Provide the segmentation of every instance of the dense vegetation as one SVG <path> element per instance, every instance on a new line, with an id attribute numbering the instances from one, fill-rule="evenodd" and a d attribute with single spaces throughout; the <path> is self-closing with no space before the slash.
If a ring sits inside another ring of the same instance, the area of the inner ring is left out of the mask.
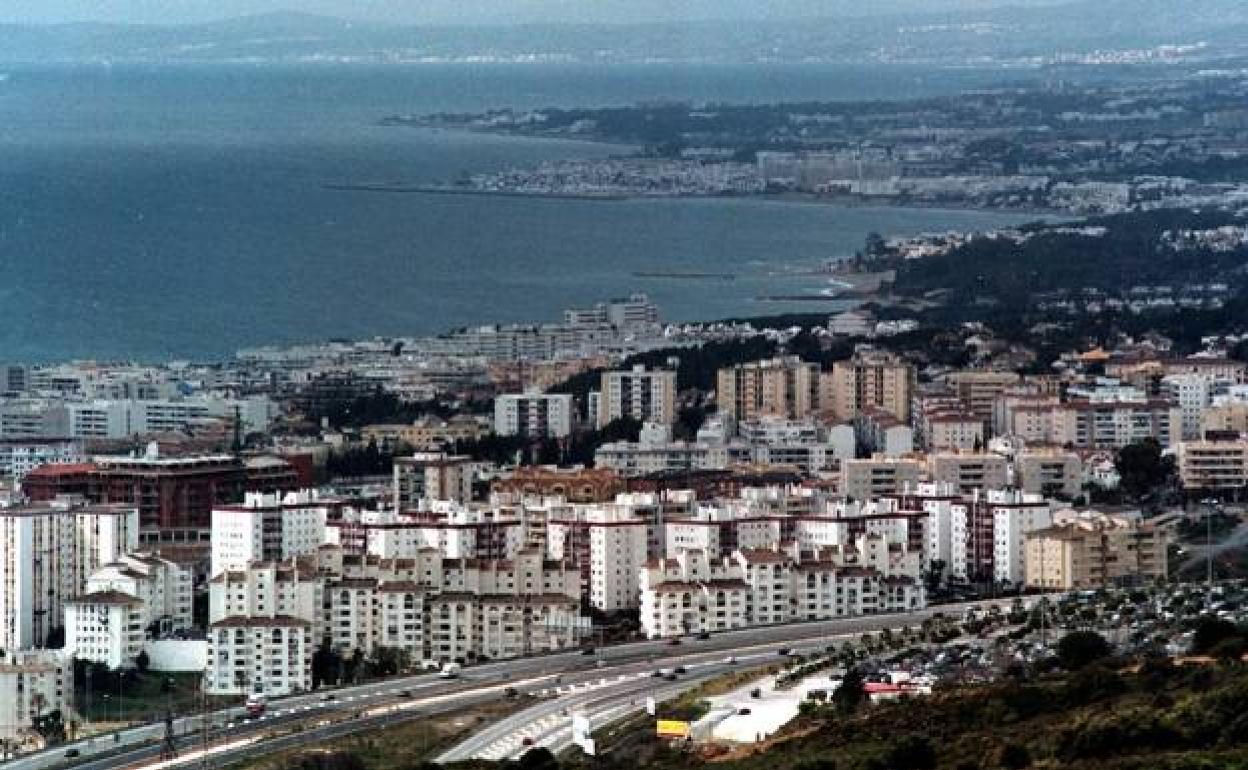
<path id="1" fill-rule="evenodd" d="M 896 285 L 898 292 L 913 294 L 942 289 L 952 292 L 951 305 L 961 300 L 1026 306 L 1038 292 L 1091 288 L 1115 292 L 1137 285 L 1199 283 L 1228 278 L 1241 272 L 1248 261 L 1248 249 L 1219 253 L 1203 250 L 1174 251 L 1160 248 L 1159 239 L 1166 230 L 1214 228 L 1237 221 L 1230 212 L 1171 209 L 1157 211 L 1132 213 L 1091 220 L 1086 224 L 1108 228 L 1103 236 L 1043 231 L 1022 244 L 988 239 L 975 240 L 942 256 L 908 261 L 900 265 Z"/>
<path id="2" fill-rule="evenodd" d="M 1248 669 L 1236 664 L 1178 670 L 1161 658 L 1147 660 L 1137 673 L 1105 663 L 1103 639 L 1073 639 L 1062 652 L 1074 671 L 1032 679 L 946 690 L 930 698 L 866 708 L 839 703 L 807 710 L 765 752 L 719 759 L 712 765 L 727 770 L 966 770 L 1041 767 L 1087 770 L 1107 768 L 1149 770 L 1248 767 Z M 683 768 L 704 763 L 672 747 L 651 740 L 632 754 L 614 753 L 594 761 L 597 766 Z"/>

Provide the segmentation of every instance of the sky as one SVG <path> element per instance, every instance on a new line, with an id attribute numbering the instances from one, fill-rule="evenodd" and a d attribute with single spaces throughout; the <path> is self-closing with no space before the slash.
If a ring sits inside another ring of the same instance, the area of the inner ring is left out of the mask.
<path id="1" fill-rule="evenodd" d="M 558 22 L 625 23 L 713 18 L 748 19 L 843 15 L 861 16 L 868 13 L 937 11 L 1005 6 L 1054 5 L 1062 0 L 0 0 L 0 22 L 45 24 L 84 21 L 175 24 L 200 22 L 250 14 L 291 11 L 321 14 L 353 19 L 410 24 L 503 24 Z"/>

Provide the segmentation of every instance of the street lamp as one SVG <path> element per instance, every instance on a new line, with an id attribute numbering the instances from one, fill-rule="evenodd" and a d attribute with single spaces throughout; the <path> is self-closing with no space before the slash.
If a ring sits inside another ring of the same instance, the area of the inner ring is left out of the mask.
<path id="1" fill-rule="evenodd" d="M 1220 500 L 1210 497 L 1202 499 L 1201 503 L 1207 507 L 1205 516 L 1206 520 L 1206 584 L 1206 612 L 1210 611 L 1212 607 L 1213 585 L 1213 568 L 1212 564 L 1213 546 L 1212 526 L 1214 513 L 1220 505 Z"/>

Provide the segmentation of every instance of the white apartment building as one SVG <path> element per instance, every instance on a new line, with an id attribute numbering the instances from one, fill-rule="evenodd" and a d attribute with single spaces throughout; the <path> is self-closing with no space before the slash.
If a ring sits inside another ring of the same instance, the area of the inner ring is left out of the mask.
<path id="1" fill-rule="evenodd" d="M 856 549 L 826 548 L 811 552 L 752 549 L 737 551 L 729 557 L 708 559 L 702 550 L 681 551 L 673 558 L 651 560 L 640 574 L 642 629 L 649 639 L 777 623 L 919 609 L 926 605 L 922 582 L 911 577 L 891 576 L 859 562 L 863 554 Z M 869 557 L 888 564 L 896 547 L 868 538 L 861 538 L 863 548 L 880 548 L 881 558 Z M 918 563 L 902 556 L 901 562 Z"/>
<path id="2" fill-rule="evenodd" d="M 1047 526 L 1053 512 L 1048 499 L 1014 490 L 988 490 L 952 505 L 952 555 L 949 564 L 949 575 L 958 580 L 990 579 L 999 582 L 1017 583 L 1020 579 L 1023 560 L 1022 545 L 1027 532 Z"/>
<path id="3" fill-rule="evenodd" d="M 143 604 L 146 617 L 144 628 L 151 626 L 158 636 L 190 628 L 192 624 L 193 605 L 191 572 L 181 565 L 153 554 L 129 554 L 114 562 L 103 566 L 88 577 L 86 588 L 87 593 L 117 591 L 139 599 Z"/>
<path id="4" fill-rule="evenodd" d="M 208 666 L 205 676 L 205 689 L 208 694 L 217 695 L 262 694 L 268 697 L 278 697 L 312 690 L 311 662 L 315 647 L 311 622 L 290 616 L 275 615 L 250 617 L 229 617 L 211 623 L 208 633 Z"/>
<path id="5" fill-rule="evenodd" d="M 0 650 L 0 740 L 28 745 L 31 749 L 42 745 L 42 740 L 33 729 L 37 718 L 59 711 L 65 715 L 73 703 L 72 671 L 67 658 L 60 650 L 34 650 L 24 651 Z"/>
<path id="6" fill-rule="evenodd" d="M 49 407 L 49 424 L 63 430 L 63 435 L 78 439 L 121 439 L 142 435 L 180 431 L 206 420 L 240 420 L 245 433 L 266 432 L 277 413 L 277 406 L 266 397 L 254 397 L 240 400 L 205 397 L 191 397 L 184 399 L 99 399 L 53 403 Z"/>
<path id="7" fill-rule="evenodd" d="M 74 658 L 102 663 L 115 670 L 133 668 L 147 637 L 148 613 L 143 601 L 130 594 L 115 590 L 102 590 L 87 593 L 66 602 L 64 610 L 65 652 Z"/>
<path id="8" fill-rule="evenodd" d="M 494 432 L 503 436 L 519 436 L 527 438 L 564 438 L 571 434 L 573 422 L 573 404 L 571 394 L 540 393 L 504 394 L 495 397 Z"/>
<path id="9" fill-rule="evenodd" d="M 1205 410 L 1212 406 L 1216 398 L 1227 394 L 1237 381 L 1211 372 L 1185 372 L 1166 375 L 1161 382 L 1162 393 L 1177 404 L 1180 417 L 1180 434 L 1182 440 L 1189 441 L 1201 439 L 1202 417 Z"/>
<path id="10" fill-rule="evenodd" d="M 610 469 L 623 476 L 634 477 L 681 471 L 725 469 L 729 464 L 729 449 L 725 446 L 697 442 L 657 440 L 652 436 L 637 442 L 622 441 L 605 443 L 595 451 L 594 467 Z"/>
<path id="11" fill-rule="evenodd" d="M 630 418 L 640 421 L 671 425 L 676 421 L 676 372 L 671 370 L 648 371 L 645 366 L 639 365 L 627 371 L 611 371 L 602 373 L 596 413 L 591 414 L 600 429 L 615 419 Z"/>
<path id="12" fill-rule="evenodd" d="M 527 505 L 491 507 L 466 506 L 452 501 L 431 501 L 424 510 L 400 512 L 389 510 L 362 510 L 344 509 L 343 515 L 326 527 L 326 542 L 339 545 L 351 552 L 365 553 L 386 559 L 415 558 L 423 551 L 432 548 L 448 558 L 509 558 L 527 545 L 540 528 L 544 511 L 530 509 Z"/>
<path id="13" fill-rule="evenodd" d="M 499 658 L 574 647 L 589 629 L 589 620 L 580 615 L 579 574 L 557 562 L 545 560 L 540 550 L 521 551 L 511 560 L 447 559 L 434 549 L 425 549 L 414 558 L 384 559 L 367 555 L 345 554 L 339 546 L 324 546 L 316 554 L 280 564 L 255 564 L 244 570 L 225 572 L 215 577 L 210 586 L 210 614 L 214 628 L 264 621 L 289 628 L 291 620 L 307 623 L 307 632 L 317 645 L 323 640 L 345 654 L 371 653 L 379 646 L 398 646 L 415 661 L 464 661 L 482 657 Z M 218 683 L 232 679 L 216 671 Z"/>
<path id="14" fill-rule="evenodd" d="M 665 556 L 672 559 L 684 550 L 699 550 L 712 558 L 725 557 L 740 549 L 750 550 L 774 547 L 781 539 L 781 517 L 767 515 L 748 506 L 730 506 L 722 503 L 699 505 L 694 515 L 669 518 L 664 523 Z"/>
<path id="15" fill-rule="evenodd" d="M 705 553 L 699 550 L 682 551 L 674 558 L 651 560 L 640 573 L 640 617 L 643 633 L 649 638 L 669 637 L 706 631 L 722 631 L 746 627 L 749 586 L 744 580 L 741 567 L 726 558 L 708 559 Z"/>
<path id="16" fill-rule="evenodd" d="M 85 458 L 82 442 L 72 439 L 39 438 L 21 439 L 0 439 L 0 477 L 14 477 L 19 479 L 38 467 L 47 464 L 68 464 L 84 462 Z"/>
<path id="17" fill-rule="evenodd" d="M 637 575 L 648 559 L 651 521 L 639 515 L 633 506 L 624 503 L 574 507 L 563 517 L 548 520 L 546 534 L 547 553 L 549 557 L 577 570 L 582 580 L 582 591 L 591 606 L 604 612 L 636 608 L 638 603 Z"/>
<path id="18" fill-rule="evenodd" d="M 85 589 L 88 576 L 105 564 L 116 561 L 126 553 L 137 550 L 139 528 L 138 511 L 134 507 L 87 504 L 80 499 L 67 497 L 49 503 L 21 504 L 0 508 L 0 649 L 18 650 L 44 646 L 51 630 L 62 622 L 64 602 L 77 596 Z"/>
<path id="19" fill-rule="evenodd" d="M 323 618 L 324 600 L 324 577 L 318 574 L 315 565 L 297 561 L 283 563 L 254 563 L 244 569 L 223 571 L 212 578 L 209 584 L 209 621 L 213 622 L 234 617 L 253 618 L 293 617 L 311 623 L 318 632 Z"/>
<path id="20" fill-rule="evenodd" d="M 1027 535 L 1052 525 L 1052 512 L 1048 505 L 1028 505 L 997 505 L 992 507 L 994 551 L 993 555 L 994 580 L 999 583 L 1020 585 L 1025 581 L 1026 549 Z M 1025 496 L 1020 495 L 1013 498 L 1019 502 L 1039 503 L 1034 498 L 1030 500 Z"/>
<path id="21" fill-rule="evenodd" d="M 313 552 L 326 541 L 326 521 L 331 511 L 340 507 L 340 500 L 320 499 L 313 489 L 283 494 L 247 492 L 241 505 L 213 507 L 212 515 L 211 574 L 215 575 L 225 570 L 242 568 L 255 561 L 280 561 Z"/>

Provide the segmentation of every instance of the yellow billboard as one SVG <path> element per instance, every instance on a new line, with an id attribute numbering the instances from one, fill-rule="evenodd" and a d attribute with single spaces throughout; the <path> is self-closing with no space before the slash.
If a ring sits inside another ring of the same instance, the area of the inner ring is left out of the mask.
<path id="1" fill-rule="evenodd" d="M 672 720 L 656 720 L 656 733 L 658 737 L 677 738 L 687 738 L 690 734 L 690 723 L 686 721 Z"/>

